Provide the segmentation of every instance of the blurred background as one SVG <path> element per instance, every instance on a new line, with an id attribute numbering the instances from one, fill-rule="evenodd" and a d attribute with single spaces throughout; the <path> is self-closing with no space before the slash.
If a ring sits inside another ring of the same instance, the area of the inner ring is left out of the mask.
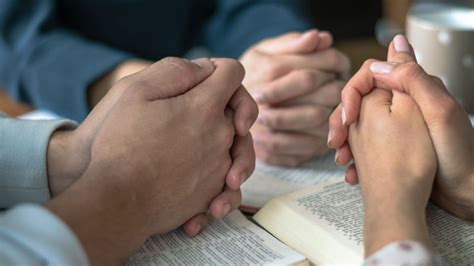
<path id="1" fill-rule="evenodd" d="M 353 71 L 358 69 L 361 64 L 368 58 L 384 59 L 386 54 L 386 46 L 393 37 L 399 33 L 404 33 L 407 14 L 411 8 L 415 5 L 426 3 L 443 3 L 456 4 L 474 7 L 474 0 L 360 0 L 356 1 L 348 0 L 337 0 L 335 1 L 309 1 L 307 12 L 307 16 L 311 18 L 314 25 L 318 28 L 324 30 L 329 30 L 335 36 L 335 47 L 341 50 L 348 55 L 352 62 Z M 12 101 L 0 87 L 0 109 L 13 116 L 17 116 L 33 109 L 28 105 Z"/>

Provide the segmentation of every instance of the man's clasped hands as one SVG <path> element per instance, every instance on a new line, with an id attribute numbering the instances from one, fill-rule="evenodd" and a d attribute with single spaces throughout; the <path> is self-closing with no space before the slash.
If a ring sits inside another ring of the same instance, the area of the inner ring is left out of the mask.
<path id="1" fill-rule="evenodd" d="M 368 60 L 339 94 L 334 86 L 342 87 L 341 75 L 348 67 L 330 47 L 332 38 L 323 35 L 306 50 L 315 33 L 308 36 L 290 34 L 283 37 L 295 42 L 293 46 L 283 46 L 273 40 L 264 41 L 242 57 L 243 65 L 264 65 L 261 69 L 253 69 L 245 75 L 243 66 L 238 61 L 227 59 L 200 59 L 191 61 L 174 58 L 166 58 L 117 82 L 78 129 L 57 131 L 50 141 L 48 152 L 48 170 L 50 189 L 54 198 L 45 206 L 70 226 L 81 242 L 92 263 L 113 263 L 123 260 L 150 235 L 168 232 L 181 226 L 190 237 L 198 234 L 207 224 L 207 213 L 220 219 L 239 206 L 241 200 L 240 185 L 254 172 L 256 156 L 251 132 L 256 134 L 255 147 L 257 154 L 271 162 L 295 165 L 323 151 L 318 141 L 329 132 L 328 146 L 337 149 L 336 163 L 343 164 L 354 162 L 347 170 L 346 181 L 352 184 L 360 182 L 366 211 L 366 253 L 370 254 L 386 244 L 398 239 L 413 239 L 429 245 L 424 220 L 424 209 L 430 197 L 440 206 L 461 218 L 474 219 L 474 192 L 472 127 L 464 111 L 448 93 L 440 80 L 425 73 L 416 62 L 412 49 L 404 37 L 398 36 L 389 48 L 388 62 Z M 315 70 L 317 56 L 333 56 L 333 69 Z M 279 53 L 279 64 L 270 64 L 266 54 Z M 381 213 L 389 213 L 406 219 L 380 220 Z M 308 64 L 307 70 L 291 70 L 291 64 Z M 338 103 L 342 94 L 342 101 L 331 116 L 328 127 L 324 120 Z M 316 82 L 326 84 L 316 91 L 310 91 Z M 286 139 L 293 139 L 298 145 L 285 146 Z M 243 85 L 264 90 L 250 90 L 257 103 Z M 305 53 L 316 60 L 301 61 Z M 268 143 L 268 139 L 282 139 L 281 143 Z M 258 116 L 258 105 L 261 111 L 257 125 L 252 127 Z M 256 79 L 254 75 L 264 75 L 266 79 Z M 282 107 L 291 110 L 282 113 Z M 271 155 L 267 155 L 267 149 L 272 149 Z M 394 230 L 382 230 L 388 226 Z M 314 118 L 323 119 L 314 123 Z M 329 97 L 331 101 L 320 101 Z"/>

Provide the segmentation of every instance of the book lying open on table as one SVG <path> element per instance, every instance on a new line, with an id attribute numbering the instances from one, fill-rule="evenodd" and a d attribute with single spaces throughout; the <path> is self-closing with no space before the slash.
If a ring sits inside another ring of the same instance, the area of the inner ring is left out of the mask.
<path id="1" fill-rule="evenodd" d="M 238 210 L 234 212 L 226 218 L 220 221 L 212 220 L 208 228 L 195 238 L 186 237 L 181 229 L 164 235 L 151 237 L 128 261 L 128 265 L 203 265 L 232 265 L 279 264 L 288 265 L 313 263 L 317 265 L 332 265 L 336 264 L 357 265 L 363 261 L 362 231 L 363 227 L 363 207 L 359 186 L 351 186 L 341 181 L 336 181 L 314 186 L 275 198 L 265 205 L 253 218 L 255 224 L 246 219 Z M 440 254 L 448 265 L 467 265 L 474 263 L 474 222 L 463 221 L 430 204 L 427 209 L 427 219 L 434 249 Z"/>
<path id="2" fill-rule="evenodd" d="M 241 189 L 242 193 L 242 204 L 241 209 L 247 212 L 254 213 L 270 200 L 278 196 L 302 189 L 306 187 L 334 180 L 344 175 L 345 168 L 334 164 L 335 153 L 332 152 L 323 157 L 315 159 L 297 168 L 291 168 L 275 166 L 270 166 L 257 161 L 256 169 L 253 175 L 243 184 Z"/>

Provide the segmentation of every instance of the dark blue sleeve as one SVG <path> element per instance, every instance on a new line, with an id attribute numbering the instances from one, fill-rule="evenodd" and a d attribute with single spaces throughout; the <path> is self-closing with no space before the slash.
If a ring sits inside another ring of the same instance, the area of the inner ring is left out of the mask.
<path id="1" fill-rule="evenodd" d="M 214 16 L 205 28 L 203 35 L 203 42 L 206 47 L 209 48 L 214 56 L 222 56 L 238 58 L 244 51 L 257 42 L 265 38 L 282 34 L 291 31 L 303 31 L 309 29 L 311 26 L 308 19 L 303 15 L 302 8 L 304 1 L 296 0 L 219 0 L 216 12 Z"/>
<path id="2" fill-rule="evenodd" d="M 54 14 L 54 1 L 50 0 L 0 0 L 0 86 L 4 86 L 12 97 L 18 100 L 30 103 L 36 107 L 49 109 L 61 115 L 81 122 L 89 112 L 89 108 L 87 100 L 87 88 L 97 79 L 115 66 L 129 57 L 127 54 L 83 38 L 76 34 L 63 28 L 56 20 Z"/>

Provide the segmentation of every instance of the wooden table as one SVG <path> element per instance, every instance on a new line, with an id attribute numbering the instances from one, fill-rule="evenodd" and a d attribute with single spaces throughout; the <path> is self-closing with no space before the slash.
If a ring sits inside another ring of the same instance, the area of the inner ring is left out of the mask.
<path id="1" fill-rule="evenodd" d="M 31 111 L 33 110 L 33 108 L 25 104 L 15 102 L 15 101 L 8 97 L 4 90 L 0 87 L 0 111 L 6 113 L 11 116 L 18 116 Z"/>

